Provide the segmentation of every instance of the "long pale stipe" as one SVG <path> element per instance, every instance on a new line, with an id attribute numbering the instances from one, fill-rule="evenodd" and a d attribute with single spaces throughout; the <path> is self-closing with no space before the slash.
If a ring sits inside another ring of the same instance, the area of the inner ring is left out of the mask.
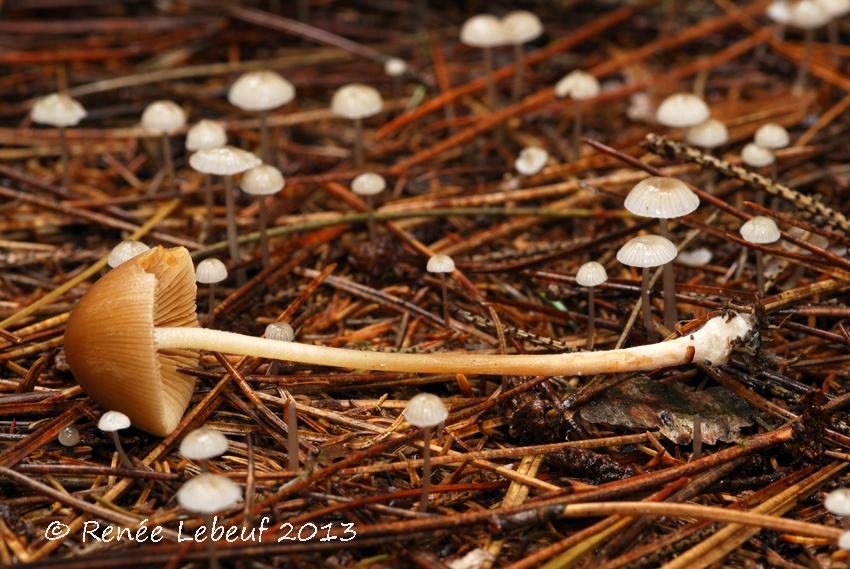
<path id="1" fill-rule="evenodd" d="M 649 370 L 694 362 L 721 365 L 727 361 L 734 341 L 745 337 L 753 327 L 749 316 L 735 315 L 729 318 L 717 317 L 710 320 L 699 330 L 689 335 L 670 341 L 618 350 L 538 355 L 485 355 L 473 353 L 448 352 L 423 354 L 371 352 L 279 341 L 216 330 L 197 328 L 163 327 L 155 329 L 155 342 L 159 350 L 182 348 L 215 351 L 229 354 L 252 356 L 310 364 L 355 369 L 424 373 L 456 373 L 494 375 L 530 375 L 549 376 L 610 373 Z"/>

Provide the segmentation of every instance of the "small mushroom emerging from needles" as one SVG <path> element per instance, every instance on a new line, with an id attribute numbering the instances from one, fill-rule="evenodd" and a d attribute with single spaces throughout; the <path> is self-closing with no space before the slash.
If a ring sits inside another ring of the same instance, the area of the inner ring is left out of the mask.
<path id="1" fill-rule="evenodd" d="M 826 25 L 831 19 L 829 14 L 816 0 L 800 0 L 791 6 L 789 25 L 803 29 L 805 34 L 803 55 L 798 70 L 798 74 L 791 93 L 800 94 L 805 89 L 807 80 L 808 71 L 811 64 L 815 30 Z"/>
<path id="2" fill-rule="evenodd" d="M 285 187 L 285 180 L 280 170 L 273 166 L 264 164 L 246 171 L 242 177 L 240 187 L 246 193 L 257 197 L 260 237 L 261 256 L 264 267 L 268 267 L 270 263 L 270 256 L 267 230 L 268 214 L 265 202 L 265 196 L 272 195 L 280 192 Z"/>
<path id="3" fill-rule="evenodd" d="M 556 354 L 512 355 L 449 352 L 433 354 L 371 352 L 279 341 L 198 327 L 195 303 L 197 291 L 191 256 L 185 248 L 164 249 L 158 246 L 110 271 L 91 286 L 68 317 L 64 336 L 66 359 L 75 378 L 91 399 L 106 408 L 121 410 L 130 417 L 135 427 L 158 436 L 166 436 L 176 428 L 193 395 L 194 379 L 177 371 L 198 365 L 198 350 L 203 350 L 339 368 L 437 374 L 520 375 L 565 376 L 640 371 L 687 364 L 696 361 L 715 366 L 727 362 L 736 340 L 751 332 L 754 321 L 747 315 L 721 316 L 710 319 L 700 330 L 674 340 L 616 350 L 575 352 Z M 670 260 L 657 251 L 650 258 L 660 265 Z M 650 238 L 665 241 L 675 257 L 676 246 L 660 237 Z"/>
<path id="4" fill-rule="evenodd" d="M 388 76 L 392 78 L 393 88 L 393 97 L 398 100 L 402 95 L 401 83 L 403 77 L 408 73 L 408 65 L 404 60 L 396 57 L 387 59 L 384 65 L 384 71 Z"/>
<path id="5" fill-rule="evenodd" d="M 533 176 L 539 173 L 545 167 L 549 157 L 548 152 L 542 148 L 534 146 L 530 146 L 522 149 L 519 154 L 514 164 L 517 171 L 523 177 Z"/>
<path id="6" fill-rule="evenodd" d="M 334 93 L 331 103 L 331 109 L 334 114 L 353 121 L 355 128 L 355 146 L 354 150 L 355 166 L 358 170 L 362 168 L 364 162 L 363 141 L 364 136 L 363 129 L 363 119 L 376 115 L 383 109 L 383 100 L 379 92 L 372 87 L 361 84 L 350 84 L 340 88 Z"/>
<path id="7" fill-rule="evenodd" d="M 222 432 L 214 429 L 204 427 L 192 431 L 183 438 L 179 447 L 180 454 L 185 458 L 191 460 L 199 460 L 202 473 L 208 473 L 208 463 L 209 459 L 220 456 L 228 450 L 229 446 L 229 442 Z"/>
<path id="8" fill-rule="evenodd" d="M 701 148 L 710 153 L 714 150 L 726 144 L 729 140 L 728 129 L 722 122 L 716 119 L 711 118 L 695 126 L 688 128 L 685 134 L 685 139 L 688 144 Z M 713 169 L 709 174 L 708 180 L 706 185 L 709 193 L 714 193 L 715 175 Z"/>
<path id="9" fill-rule="evenodd" d="M 131 427 L 130 418 L 125 414 L 119 411 L 111 410 L 104 413 L 99 420 L 98 425 L 99 430 L 110 434 L 122 465 L 126 468 L 133 468 L 133 465 L 128 456 L 125 452 L 121 443 L 118 431 Z"/>
<path id="10" fill-rule="evenodd" d="M 688 215 L 699 207 L 699 198 L 685 183 L 677 179 L 668 177 L 648 177 L 635 185 L 624 201 L 625 208 L 634 215 L 659 219 L 660 234 L 667 240 L 672 239 L 667 220 Z M 675 297 L 675 277 L 672 262 L 676 254 L 664 265 L 663 273 L 664 307 L 664 324 L 668 329 L 673 330 L 678 318 Z"/>
<path id="11" fill-rule="evenodd" d="M 743 147 L 741 154 L 741 159 L 743 163 L 750 167 L 760 169 L 775 165 L 775 157 L 772 151 L 755 143 L 749 143 Z M 761 206 L 764 202 L 764 192 L 760 190 L 756 190 L 756 201 Z M 739 200 L 742 199 L 739 192 Z"/>
<path id="12" fill-rule="evenodd" d="M 193 153 L 189 160 L 191 168 L 203 173 L 221 176 L 224 178 L 227 221 L 227 236 L 230 256 L 233 263 L 241 262 L 239 251 L 235 209 L 235 193 L 232 175 L 239 174 L 260 165 L 261 161 L 257 156 L 244 150 L 230 146 L 223 146 L 214 148 L 203 149 Z M 240 285 L 244 283 L 244 271 L 239 271 L 238 281 Z"/>
<path id="13" fill-rule="evenodd" d="M 178 502 L 183 509 L 203 516 L 210 535 L 212 532 L 216 513 L 232 508 L 242 499 L 242 491 L 240 487 L 226 476 L 204 473 L 186 482 L 178 491 L 176 496 Z M 205 545 L 211 568 L 216 569 L 220 566 L 216 556 L 214 542 L 211 535 L 205 538 L 196 535 L 196 539 L 206 541 Z"/>
<path id="14" fill-rule="evenodd" d="M 704 101 L 699 97 L 690 93 L 676 93 L 664 99 L 656 112 L 656 120 L 661 124 L 670 128 L 687 128 L 695 126 L 708 120 L 710 116 L 710 112 Z"/>
<path id="15" fill-rule="evenodd" d="M 671 262 L 677 255 L 677 248 L 670 240 L 658 235 L 646 235 L 633 238 L 621 247 L 617 253 L 617 260 L 624 265 L 642 269 L 642 275 L 641 294 L 644 326 L 648 334 L 652 335 L 654 330 L 652 320 L 649 294 L 650 268 L 661 266 Z"/>
<path id="16" fill-rule="evenodd" d="M 139 241 L 131 240 L 124 240 L 113 248 L 107 258 L 107 263 L 110 268 L 114 268 L 134 257 L 149 250 L 149 246 Z"/>
<path id="17" fill-rule="evenodd" d="M 410 400 L 403 413 L 407 422 L 423 430 L 423 460 L 422 487 L 419 510 L 423 512 L 427 510 L 431 478 L 430 450 L 431 438 L 431 429 L 444 422 L 448 415 L 448 411 L 438 396 L 427 393 L 420 393 Z"/>
<path id="18" fill-rule="evenodd" d="M 366 172 L 355 177 L 351 184 L 351 189 L 354 194 L 365 198 L 367 207 L 368 225 L 368 229 L 370 240 L 373 246 L 376 244 L 376 231 L 374 219 L 374 196 L 380 194 L 386 187 L 385 179 L 381 175 L 371 172 Z"/>
<path id="19" fill-rule="evenodd" d="M 840 64 L 840 56 L 836 53 L 840 43 L 838 24 L 838 19 L 843 17 L 850 13 L 850 0 L 815 0 L 818 5 L 829 15 L 829 21 L 827 25 L 829 41 L 833 59 L 837 65 Z"/>
<path id="20" fill-rule="evenodd" d="M 263 336 L 268 339 L 287 342 L 293 341 L 295 338 L 295 332 L 292 326 L 286 322 L 275 322 L 267 325 Z M 271 362 L 268 370 L 267 375 L 277 375 L 278 372 L 279 362 L 275 360 Z"/>
<path id="21" fill-rule="evenodd" d="M 837 516 L 850 517 L 850 488 L 839 488 L 828 493 L 824 500 L 824 507 L 831 513 Z"/>
<path id="22" fill-rule="evenodd" d="M 214 148 L 226 145 L 227 141 L 226 131 L 220 123 L 205 118 L 192 126 L 187 133 L 185 144 L 187 150 L 193 152 L 200 150 Z M 209 235 L 212 231 L 214 218 L 213 212 L 214 202 L 211 185 L 211 174 L 203 173 L 203 181 L 204 197 L 206 209 L 205 234 Z"/>
<path id="23" fill-rule="evenodd" d="M 483 53 L 487 91 L 487 104 L 490 109 L 495 109 L 497 100 L 495 84 L 492 79 L 493 67 L 493 61 L 492 48 L 504 45 L 506 41 L 505 31 L 502 23 L 497 17 L 487 14 L 479 14 L 467 19 L 462 26 L 460 33 L 460 42 L 468 46 L 482 49 Z"/>
<path id="24" fill-rule="evenodd" d="M 162 151 L 166 174 L 169 181 L 173 182 L 175 178 L 175 173 L 171 148 L 170 136 L 186 125 L 186 116 L 182 108 L 172 101 L 160 100 L 149 104 L 144 110 L 141 117 L 141 126 L 147 132 L 160 135 L 162 142 Z"/>
<path id="25" fill-rule="evenodd" d="M 233 83 L 228 92 L 228 101 L 235 106 L 245 111 L 259 113 L 261 148 L 260 156 L 265 163 L 275 165 L 275 157 L 270 140 L 267 116 L 268 112 L 291 102 L 295 96 L 295 88 L 291 83 L 276 72 L 264 70 L 250 72 L 243 74 Z"/>
<path id="26" fill-rule="evenodd" d="M 450 326 L 450 317 L 448 305 L 448 285 L 447 276 L 455 271 L 455 264 L 452 258 L 445 254 L 438 253 L 430 257 L 427 262 L 426 268 L 427 272 L 434 274 L 439 274 L 441 280 L 442 290 L 443 319 L 446 326 Z"/>
<path id="27" fill-rule="evenodd" d="M 215 310 L 215 288 L 218 283 L 222 282 L 227 278 L 228 274 L 227 268 L 223 262 L 216 258 L 208 258 L 199 262 L 195 270 L 195 275 L 197 283 L 207 285 L 208 299 L 207 313 L 208 313 L 207 325 L 212 326 L 214 322 Z"/>
<path id="28" fill-rule="evenodd" d="M 582 101 L 597 97 L 601 89 L 599 82 L 593 75 L 580 70 L 574 70 L 558 81 L 554 89 L 555 96 L 559 98 L 570 97 L 574 102 L 574 116 L 572 138 L 573 159 L 577 161 L 580 157 L 580 140 L 583 128 L 582 113 Z"/>
<path id="29" fill-rule="evenodd" d="M 65 94 L 55 93 L 40 98 L 34 102 L 30 115 L 33 122 L 40 124 L 45 124 L 57 128 L 59 133 L 62 171 L 62 186 L 67 188 L 70 182 L 69 159 L 69 153 L 65 129 L 78 124 L 87 114 L 85 109 L 79 102 Z"/>
<path id="30" fill-rule="evenodd" d="M 739 231 L 744 240 L 756 244 L 769 244 L 780 240 L 781 234 L 774 220 L 768 217 L 760 216 L 755 216 L 742 225 Z M 761 250 L 756 250 L 757 291 L 759 295 L 764 294 L 764 276 L 763 253 Z"/>
<path id="31" fill-rule="evenodd" d="M 525 62 L 523 44 L 537 39 L 543 32 L 542 22 L 536 14 L 523 10 L 510 12 L 502 18 L 502 25 L 507 43 L 513 45 L 515 62 L 514 80 L 512 93 L 514 102 L 519 99 L 524 89 Z"/>
<path id="32" fill-rule="evenodd" d="M 775 123 L 768 123 L 761 126 L 756 132 L 754 136 L 754 143 L 760 147 L 768 149 L 772 152 L 789 146 L 790 142 L 790 137 L 788 131 L 780 125 Z M 771 176 L 775 182 L 778 178 L 777 171 L 777 165 L 774 157 L 771 163 Z"/>
<path id="33" fill-rule="evenodd" d="M 678 254 L 676 261 L 681 264 L 690 267 L 701 267 L 707 265 L 711 260 L 713 255 L 711 251 L 705 247 L 701 247 L 696 249 L 688 251 L 683 251 Z"/>
<path id="34" fill-rule="evenodd" d="M 81 439 L 79 430 L 73 426 L 67 426 L 60 431 L 58 437 L 57 437 L 60 444 L 66 447 L 71 447 L 77 445 Z"/>
<path id="35" fill-rule="evenodd" d="M 594 288 L 607 281 L 608 277 L 607 273 L 603 265 L 594 261 L 590 261 L 581 265 L 576 275 L 576 283 L 580 286 L 588 288 L 588 322 L 586 348 L 592 351 L 594 344 L 595 312 L 594 297 Z"/>

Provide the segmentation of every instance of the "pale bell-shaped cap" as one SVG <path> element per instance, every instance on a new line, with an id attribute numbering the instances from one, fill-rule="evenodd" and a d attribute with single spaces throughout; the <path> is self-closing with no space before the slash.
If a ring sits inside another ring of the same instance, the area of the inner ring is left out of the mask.
<path id="1" fill-rule="evenodd" d="M 841 17 L 850 13 L 850 0 L 814 0 L 832 19 Z"/>
<path id="2" fill-rule="evenodd" d="M 188 433 L 181 442 L 179 449 L 181 455 L 186 458 L 192 460 L 205 460 L 220 456 L 228 450 L 229 443 L 226 437 L 219 431 L 208 428 L 199 428 Z"/>
<path id="3" fill-rule="evenodd" d="M 658 235 L 645 235 L 633 238 L 622 246 L 617 253 L 617 258 L 619 262 L 625 265 L 638 268 L 651 268 L 667 264 L 677 257 L 677 248 L 670 240 Z"/>
<path id="4" fill-rule="evenodd" d="M 65 94 L 58 93 L 54 93 L 49 95 L 42 97 L 35 101 L 32 107 L 30 115 L 33 122 L 40 124 L 44 124 L 55 127 L 65 127 L 74 126 L 80 122 L 87 114 L 85 109 L 79 102 Z"/>
<path id="5" fill-rule="evenodd" d="M 742 225 L 739 231 L 744 240 L 756 244 L 767 244 L 776 242 L 780 239 L 781 234 L 774 220 L 768 217 L 762 216 L 755 216 Z"/>
<path id="6" fill-rule="evenodd" d="M 595 287 L 607 281 L 608 277 L 607 273 L 603 265 L 594 261 L 590 261 L 581 265 L 575 277 L 577 285 L 585 287 Z"/>
<path id="7" fill-rule="evenodd" d="M 276 72 L 263 70 L 250 72 L 243 74 L 233 83 L 228 92 L 228 101 L 235 106 L 245 111 L 265 111 L 277 108 L 290 102 L 295 97 L 295 88 L 291 83 Z"/>
<path id="8" fill-rule="evenodd" d="M 98 429 L 104 432 L 113 432 L 129 428 L 131 424 L 129 417 L 123 413 L 116 411 L 106 411 L 101 417 L 98 422 Z"/>
<path id="9" fill-rule="evenodd" d="M 756 132 L 754 136 L 754 143 L 761 147 L 773 150 L 787 147 L 790 143 L 790 139 L 788 131 L 780 125 L 775 123 L 768 123 L 761 126 Z"/>
<path id="10" fill-rule="evenodd" d="M 696 249 L 688 251 L 683 251 L 679 253 L 676 260 L 683 265 L 691 267 L 701 267 L 707 265 L 711 260 L 713 256 L 710 250 L 704 247 L 701 247 Z"/>
<path id="11" fill-rule="evenodd" d="M 185 143 L 186 149 L 193 152 L 199 150 L 224 146 L 227 142 L 227 138 L 226 131 L 220 123 L 207 119 L 203 119 L 191 127 L 188 131 Z"/>
<path id="12" fill-rule="evenodd" d="M 549 156 L 547 151 L 542 148 L 534 146 L 530 146 L 522 149 L 519 154 L 515 162 L 515 168 L 522 176 L 532 176 L 540 172 L 545 166 Z"/>
<path id="13" fill-rule="evenodd" d="M 507 43 L 514 44 L 523 44 L 527 42 L 532 41 L 539 37 L 543 31 L 542 23 L 537 15 L 529 11 L 523 10 L 511 11 L 503 17 L 501 21 Z"/>
<path id="14" fill-rule="evenodd" d="M 213 148 L 209 148 L 196 151 L 189 158 L 190 167 L 202 173 L 224 176 L 235 175 L 260 165 L 262 161 L 252 153 L 229 145 Z"/>
<path id="15" fill-rule="evenodd" d="M 795 27 L 806 29 L 813 29 L 821 27 L 827 24 L 831 18 L 829 14 L 819 3 L 814 0 L 801 0 L 790 7 L 790 19 L 789 24 Z"/>
<path id="16" fill-rule="evenodd" d="M 767 166 L 773 164 L 776 159 L 770 149 L 761 146 L 755 143 L 749 143 L 742 148 L 741 157 L 742 161 L 749 166 L 758 168 Z"/>
<path id="17" fill-rule="evenodd" d="M 656 114 L 656 120 L 663 125 L 672 128 L 685 128 L 695 126 L 707 120 L 711 114 L 704 101 L 699 97 L 690 93 L 678 93 L 666 97 L 658 108 Z"/>
<path id="18" fill-rule="evenodd" d="M 351 120 L 366 118 L 381 112 L 383 105 L 383 101 L 379 92 L 371 86 L 360 84 L 350 84 L 340 88 L 334 93 L 331 103 L 331 110 L 335 114 Z"/>
<path id="19" fill-rule="evenodd" d="M 223 262 L 216 258 L 208 258 L 199 262 L 195 271 L 196 282 L 203 284 L 216 284 L 223 281 L 227 278 L 228 274 L 227 268 Z"/>
<path id="20" fill-rule="evenodd" d="M 242 498 L 242 490 L 238 485 L 227 477 L 213 474 L 206 473 L 195 477 L 184 484 L 177 493 L 177 501 L 184 510 L 199 514 L 213 514 L 230 508 L 237 504 Z"/>
<path id="21" fill-rule="evenodd" d="M 412 425 L 422 428 L 434 427 L 445 421 L 448 415 L 448 411 L 438 396 L 428 393 L 420 393 L 412 398 L 408 403 L 403 413 L 405 420 Z"/>
<path id="22" fill-rule="evenodd" d="M 351 184 L 351 191 L 357 195 L 366 196 L 375 195 L 381 193 L 386 187 L 385 179 L 379 174 L 371 172 L 366 172 L 355 177 Z"/>
<path id="23" fill-rule="evenodd" d="M 266 338 L 279 341 L 285 341 L 289 342 L 293 341 L 295 337 L 295 333 L 291 325 L 285 322 L 274 322 L 267 325 L 264 335 Z"/>
<path id="24" fill-rule="evenodd" d="M 773 21 L 781 25 L 786 25 L 790 23 L 791 16 L 790 11 L 790 4 L 789 0 L 774 0 L 768 7 L 766 11 L 768 17 Z"/>
<path id="25" fill-rule="evenodd" d="M 844 531 L 840 536 L 837 544 L 840 549 L 846 550 L 850 550 L 850 531 Z"/>
<path id="26" fill-rule="evenodd" d="M 721 121 L 711 118 L 695 126 L 688 128 L 685 137 L 687 143 L 705 149 L 712 149 L 725 144 L 728 142 L 728 129 Z"/>
<path id="27" fill-rule="evenodd" d="M 683 182 L 675 178 L 665 177 L 648 177 L 637 183 L 625 198 L 624 205 L 627 210 L 637 216 L 664 219 L 677 218 L 691 213 L 697 209 L 700 202 L 698 196 Z"/>
<path id="28" fill-rule="evenodd" d="M 832 513 L 839 516 L 850 516 L 850 488 L 839 488 L 828 493 L 824 500 L 824 505 L 827 510 Z"/>
<path id="29" fill-rule="evenodd" d="M 485 14 L 479 14 L 467 19 L 462 26 L 460 33 L 460 41 L 464 44 L 472 47 L 483 48 L 491 48 L 506 44 L 506 38 L 507 40 L 504 28 L 501 21 L 493 15 Z"/>
<path id="30" fill-rule="evenodd" d="M 408 64 L 401 58 L 394 57 L 387 60 L 384 65 L 384 70 L 386 74 L 392 77 L 397 77 L 402 76 L 408 72 Z"/>
<path id="31" fill-rule="evenodd" d="M 565 76 L 556 83 L 554 91 L 557 98 L 569 97 L 575 100 L 584 100 L 593 98 L 599 95 L 601 89 L 599 81 L 592 75 L 580 70 L 574 70 Z"/>
<path id="32" fill-rule="evenodd" d="M 441 273 L 445 274 L 455 272 L 455 264 L 452 258 L 445 254 L 439 253 L 429 257 L 426 266 L 427 273 Z"/>
<path id="33" fill-rule="evenodd" d="M 633 94 L 630 98 L 630 102 L 626 112 L 627 117 L 633 121 L 651 123 L 655 121 L 655 110 L 653 106 L 651 97 L 646 92 L 639 92 Z"/>
<path id="34" fill-rule="evenodd" d="M 250 169 L 245 172 L 240 182 L 240 187 L 245 193 L 253 195 L 271 195 L 279 192 L 285 187 L 285 180 L 280 170 L 275 167 L 270 165 L 263 164 Z"/>
<path id="35" fill-rule="evenodd" d="M 124 240 L 114 247 L 111 251 L 107 259 L 107 263 L 110 268 L 114 268 L 122 264 L 128 260 L 136 256 L 149 250 L 149 246 L 141 242 L 133 240 Z"/>
<path id="36" fill-rule="evenodd" d="M 149 104 L 144 110 L 141 117 L 141 125 L 143 129 L 151 133 L 158 134 L 171 134 L 183 127 L 186 123 L 186 117 L 182 108 L 172 101 L 164 100 L 160 100 Z"/>

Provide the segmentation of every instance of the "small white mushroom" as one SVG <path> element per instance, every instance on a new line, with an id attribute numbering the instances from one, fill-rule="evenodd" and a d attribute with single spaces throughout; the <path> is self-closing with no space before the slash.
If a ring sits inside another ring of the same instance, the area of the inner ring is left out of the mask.
<path id="1" fill-rule="evenodd" d="M 199 262 L 195 270 L 196 283 L 207 285 L 208 297 L 208 314 L 207 325 L 211 327 L 214 322 L 215 310 L 215 288 L 217 284 L 223 281 L 227 278 L 228 274 L 227 268 L 223 262 L 216 258 L 208 258 Z"/>
<path id="2" fill-rule="evenodd" d="M 30 114 L 31 120 L 38 124 L 45 124 L 57 128 L 59 133 L 62 171 L 62 183 L 65 188 L 70 184 L 69 160 L 69 154 L 65 128 L 77 125 L 87 114 L 82 104 L 65 94 L 55 93 L 40 98 L 34 102 Z"/>
<path id="3" fill-rule="evenodd" d="M 710 118 L 708 120 L 687 129 L 685 136 L 687 143 L 708 150 L 714 149 L 727 143 L 729 138 L 727 127 L 720 121 L 716 119 Z"/>
<path id="4" fill-rule="evenodd" d="M 650 278 L 649 269 L 667 264 L 676 258 L 678 252 L 676 247 L 670 240 L 658 235 L 646 235 L 633 238 L 621 247 L 617 253 L 617 258 L 623 265 L 642 269 L 641 297 L 642 301 L 644 326 L 648 334 L 652 334 L 654 329 L 652 322 L 651 309 L 649 298 L 649 282 Z"/>
<path id="5" fill-rule="evenodd" d="M 788 24 L 804 30 L 805 37 L 803 55 L 799 64 L 798 73 L 792 92 L 797 95 L 805 89 L 809 67 L 811 63 L 815 29 L 825 26 L 831 19 L 830 15 L 819 2 L 812 0 L 800 0 L 791 6 Z"/>
<path id="6" fill-rule="evenodd" d="M 748 242 L 756 244 L 767 244 L 777 242 L 781 237 L 781 233 L 774 220 L 768 217 L 760 216 L 755 216 L 742 225 L 739 231 L 743 239 Z M 760 296 L 764 291 L 764 277 L 763 254 L 762 250 L 756 250 L 757 278 L 757 289 Z"/>
<path id="7" fill-rule="evenodd" d="M 678 254 L 676 261 L 683 265 L 691 267 L 701 267 L 707 265 L 711 260 L 713 256 L 712 252 L 704 246 L 696 249 L 688 251 L 683 251 Z"/>
<path id="8" fill-rule="evenodd" d="M 496 95 L 495 84 L 492 79 L 493 65 L 492 49 L 506 44 L 506 36 L 502 21 L 492 15 L 486 14 L 479 14 L 467 19 L 462 26 L 460 33 L 460 41 L 467 46 L 483 49 L 485 76 L 487 91 L 487 103 L 491 110 L 495 108 L 497 99 Z"/>
<path id="9" fill-rule="evenodd" d="M 758 146 L 772 150 L 781 149 L 787 147 L 790 143 L 790 137 L 788 131 L 780 125 L 775 123 L 766 123 L 757 130 L 754 136 L 754 143 Z"/>
<path id="10" fill-rule="evenodd" d="M 239 485 L 228 478 L 223 476 L 206 473 L 198 476 L 185 483 L 177 493 L 177 500 L 181 507 L 189 512 L 206 515 L 214 514 L 230 508 L 237 504 L 242 498 L 242 491 Z"/>
<path id="11" fill-rule="evenodd" d="M 663 125 L 672 128 L 686 128 L 695 126 L 709 119 L 710 112 L 704 101 L 699 97 L 690 93 L 678 93 L 666 97 L 656 111 L 656 120 Z"/>
<path id="12" fill-rule="evenodd" d="M 549 157 L 548 153 L 545 149 L 535 146 L 530 146 L 522 149 L 519 154 L 514 164 L 516 169 L 521 176 L 533 176 L 540 172 L 545 167 Z"/>
<path id="13" fill-rule="evenodd" d="M 192 152 L 226 145 L 227 141 L 226 131 L 220 123 L 207 119 L 203 119 L 191 127 L 188 132 L 185 143 L 186 149 Z M 211 185 L 211 175 L 203 172 L 203 183 L 206 212 L 204 235 L 209 235 L 212 231 L 214 219 L 213 213 L 214 202 Z"/>
<path id="14" fill-rule="evenodd" d="M 121 464 L 126 468 L 133 468 L 133 464 L 124 450 L 117 431 L 129 428 L 131 424 L 129 417 L 120 411 L 111 410 L 104 413 L 98 421 L 98 429 L 104 432 L 109 433 L 117 450 Z"/>
<path id="15" fill-rule="evenodd" d="M 173 182 L 175 175 L 170 140 L 170 136 L 186 125 L 186 116 L 182 108 L 172 101 L 160 100 L 147 105 L 141 116 L 141 126 L 147 132 L 161 136 L 163 159 L 168 179 Z"/>
<path id="16" fill-rule="evenodd" d="M 249 72 L 242 75 L 233 83 L 228 92 L 228 101 L 242 110 L 259 113 L 261 144 L 261 157 L 265 163 L 275 164 L 271 146 L 269 132 L 267 116 L 268 112 L 292 101 L 295 96 L 295 88 L 290 82 L 277 73 L 272 71 L 263 70 Z"/>
<path id="17" fill-rule="evenodd" d="M 590 261 L 581 265 L 576 275 L 576 283 L 580 286 L 588 288 L 588 322 L 586 348 L 592 351 L 594 343 L 595 315 L 595 306 L 594 293 L 595 287 L 602 284 L 608 280 L 607 272 L 602 264 L 594 261 Z"/>
<path id="18" fill-rule="evenodd" d="M 741 159 L 746 165 L 757 168 L 765 167 L 773 164 L 775 160 L 774 154 L 770 150 L 755 143 L 749 143 L 742 148 Z"/>
<path id="19" fill-rule="evenodd" d="M 361 84 L 350 84 L 340 88 L 334 93 L 331 103 L 331 109 L 334 114 L 353 121 L 355 128 L 355 167 L 358 169 L 362 168 L 364 159 L 363 154 L 363 119 L 379 114 L 383 108 L 383 100 L 379 92 L 372 87 Z"/>
<path id="20" fill-rule="evenodd" d="M 394 57 L 387 60 L 384 65 L 384 70 L 386 74 L 392 77 L 399 77 L 405 75 L 408 70 L 408 64 L 401 58 Z"/>
<path id="21" fill-rule="evenodd" d="M 149 250 L 149 246 L 141 242 L 133 240 L 124 240 L 114 247 L 111 251 L 107 259 L 107 263 L 109 267 L 113 268 L 117 267 L 132 258 Z"/>
<path id="22" fill-rule="evenodd" d="M 180 454 L 184 457 L 190 460 L 198 460 L 201 464 L 201 469 L 203 473 L 208 472 L 208 460 L 222 455 L 229 449 L 229 442 L 222 432 L 217 430 L 204 427 L 192 431 L 185 436 L 181 442 L 179 449 Z"/>
<path id="23" fill-rule="evenodd" d="M 434 274 L 438 274 L 441 280 L 443 312 L 443 319 L 446 326 L 450 325 L 450 318 L 448 304 L 448 283 L 447 276 L 455 271 L 456 267 L 452 258 L 446 254 L 438 253 L 430 257 L 427 262 L 426 267 L 427 272 Z"/>
<path id="24" fill-rule="evenodd" d="M 374 197 L 384 191 L 386 187 L 386 180 L 379 174 L 371 172 L 366 172 L 355 177 L 351 184 L 351 189 L 354 194 L 365 198 L 367 209 L 368 230 L 371 244 L 376 245 L 376 231 L 374 219 Z"/>
<path id="25" fill-rule="evenodd" d="M 268 267 L 270 263 L 270 257 L 267 228 L 268 220 L 268 209 L 265 203 L 265 196 L 272 195 L 280 192 L 285 187 L 285 181 L 281 171 L 273 166 L 265 164 L 255 167 L 245 172 L 241 180 L 241 187 L 244 192 L 257 197 L 259 223 L 261 255 L 263 267 Z"/>
<path id="26" fill-rule="evenodd" d="M 572 137 L 573 147 L 573 157 L 576 161 L 580 156 L 580 139 L 583 127 L 582 114 L 582 101 L 597 97 L 601 91 L 600 83 L 592 74 L 579 70 L 574 70 L 558 81 L 554 88 L 555 96 L 559 98 L 570 97 L 574 102 L 574 117 Z"/>
<path id="27" fill-rule="evenodd" d="M 285 322 L 275 322 L 267 325 L 264 335 L 267 338 L 279 341 L 293 341 L 295 337 L 295 333 L 294 330 L 290 324 Z"/>
<path id="28" fill-rule="evenodd" d="M 846 517 L 850 516 L 850 488 L 839 488 L 828 493 L 824 501 L 825 508 L 834 515 Z"/>
<path id="29" fill-rule="evenodd" d="M 773 21 L 783 26 L 789 24 L 791 18 L 790 9 L 790 4 L 788 0 L 774 0 L 768 7 L 766 11 L 767 16 Z"/>
<path id="30" fill-rule="evenodd" d="M 431 470 L 430 457 L 431 429 L 443 423 L 448 416 L 448 412 L 442 401 L 438 396 L 427 393 L 420 393 L 410 400 L 403 413 L 405 420 L 409 423 L 423 430 L 423 460 L 422 491 L 418 510 L 425 512 L 427 508 L 430 489 Z"/>
<path id="31" fill-rule="evenodd" d="M 543 32 L 543 26 L 539 17 L 534 13 L 523 10 L 511 11 L 502 18 L 501 22 L 506 41 L 513 46 L 515 63 L 513 90 L 512 94 L 514 101 L 518 100 L 524 89 L 525 61 L 523 44 L 537 39 Z"/>

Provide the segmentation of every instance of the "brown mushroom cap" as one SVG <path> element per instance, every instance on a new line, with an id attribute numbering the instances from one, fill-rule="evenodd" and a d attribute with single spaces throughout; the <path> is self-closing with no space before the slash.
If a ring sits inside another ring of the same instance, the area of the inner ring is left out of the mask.
<path id="1" fill-rule="evenodd" d="M 198 354 L 192 350 L 157 351 L 154 339 L 154 326 L 197 327 L 194 264 L 185 248 L 166 249 L 157 247 L 124 263 L 108 273 L 91 287 L 73 311 L 67 323 L 64 340 L 67 361 L 78 383 L 91 398 L 104 408 L 123 412 L 130 417 L 133 426 L 158 436 L 167 436 L 177 427 L 194 391 L 194 379 L 177 372 L 177 368 L 197 365 Z"/>

